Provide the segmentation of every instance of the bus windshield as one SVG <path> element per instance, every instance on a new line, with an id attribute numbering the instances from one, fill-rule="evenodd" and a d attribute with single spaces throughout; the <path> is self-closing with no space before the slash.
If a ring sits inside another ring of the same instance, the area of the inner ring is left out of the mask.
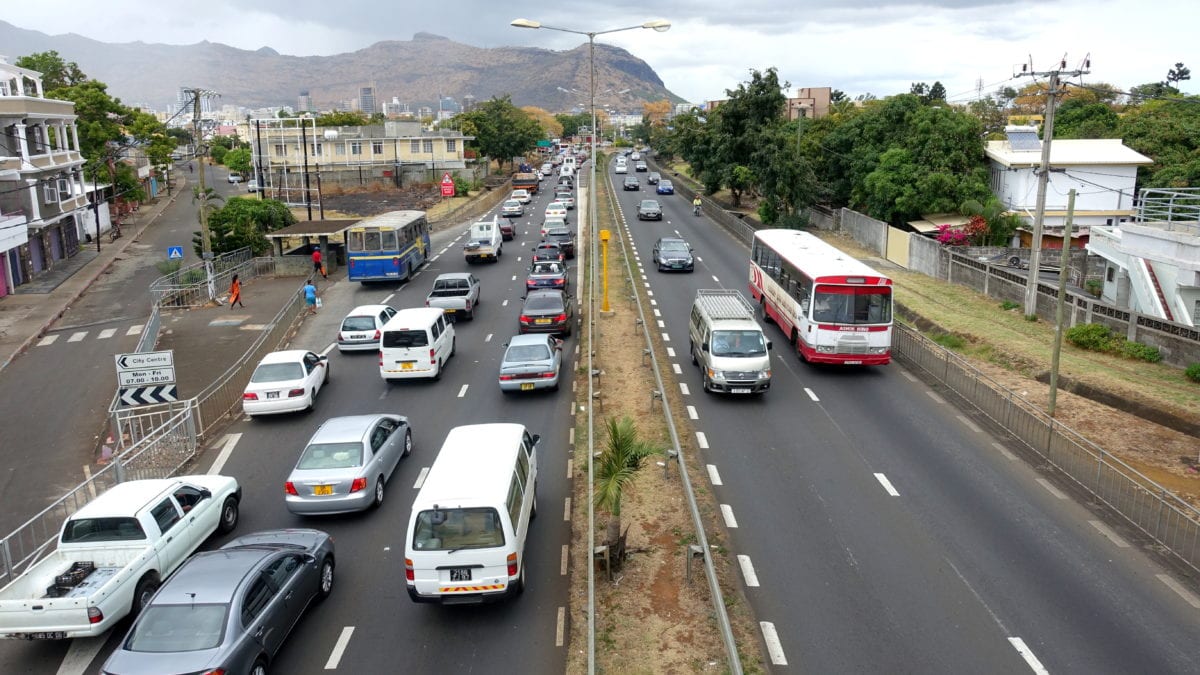
<path id="1" fill-rule="evenodd" d="M 891 293 L 888 287 L 866 287 L 832 286 L 821 285 L 816 288 L 813 298 L 812 319 L 817 322 L 837 324 L 886 324 L 891 322 Z"/>

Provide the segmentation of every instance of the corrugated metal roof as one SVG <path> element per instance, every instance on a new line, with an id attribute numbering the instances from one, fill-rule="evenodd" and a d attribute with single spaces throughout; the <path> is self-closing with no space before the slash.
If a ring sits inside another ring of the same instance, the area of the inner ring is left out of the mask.
<path id="1" fill-rule="evenodd" d="M 938 227 L 944 224 L 954 227 L 959 227 L 968 223 L 971 218 L 957 214 L 925 214 L 921 220 L 907 221 L 907 224 L 914 228 L 918 232 L 924 234 L 937 231 Z"/>
<path id="2" fill-rule="evenodd" d="M 1145 165 L 1152 164 L 1153 160 L 1124 145 L 1121 139 L 1065 139 L 1052 141 L 1050 163 L 1057 166 L 1072 165 Z M 1032 166 L 1040 164 L 1042 150 L 1014 151 L 1008 141 L 988 141 L 985 150 L 989 158 L 1007 166 Z"/>

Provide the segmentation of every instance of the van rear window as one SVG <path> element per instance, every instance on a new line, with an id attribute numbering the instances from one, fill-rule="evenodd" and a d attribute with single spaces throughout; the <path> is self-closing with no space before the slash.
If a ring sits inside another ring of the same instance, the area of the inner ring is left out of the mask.
<path id="1" fill-rule="evenodd" d="M 428 346 L 428 339 L 426 331 L 422 330 L 391 330 L 383 333 L 382 340 L 382 348 L 404 348 L 423 347 Z"/>
<path id="2" fill-rule="evenodd" d="M 413 549 L 420 551 L 437 551 L 491 548 L 503 546 L 505 542 L 504 533 L 498 510 L 488 507 L 473 508 L 442 508 L 420 511 L 417 516 L 413 536 Z"/>

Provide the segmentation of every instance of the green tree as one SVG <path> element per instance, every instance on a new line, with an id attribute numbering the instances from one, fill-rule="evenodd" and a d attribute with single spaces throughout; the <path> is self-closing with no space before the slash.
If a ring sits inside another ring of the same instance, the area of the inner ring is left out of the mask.
<path id="1" fill-rule="evenodd" d="M 320 115 L 316 119 L 316 125 L 320 127 L 341 126 L 361 126 L 369 124 L 368 118 L 360 112 L 356 111 L 335 111 Z"/>
<path id="2" fill-rule="evenodd" d="M 210 213 L 208 222 L 211 239 L 211 248 L 215 255 L 249 246 L 257 256 L 270 250 L 270 243 L 264 235 L 295 223 L 295 218 L 285 204 L 276 200 L 232 197 L 223 206 L 215 209 Z"/>
<path id="3" fill-rule="evenodd" d="M 128 111 L 119 100 L 109 95 L 105 84 L 94 80 L 87 81 L 57 91 L 61 97 L 75 103 L 76 124 L 83 156 L 91 163 L 103 163 L 107 146 L 111 143 L 120 143 L 126 139 L 123 127 Z"/>
<path id="4" fill-rule="evenodd" d="M 1115 138 L 1120 119 L 1110 106 L 1097 102 L 1089 102 L 1082 98 L 1070 98 L 1062 103 L 1056 111 L 1054 134 L 1056 138 L 1075 139 L 1092 139 Z"/>
<path id="5" fill-rule="evenodd" d="M 214 143 L 209 150 L 209 154 L 213 161 L 215 163 L 219 165 L 223 164 L 225 156 L 229 151 L 224 145 Z"/>
<path id="6" fill-rule="evenodd" d="M 174 139 L 175 145 L 188 145 L 192 144 L 192 133 L 187 129 L 176 127 L 171 127 L 166 130 L 167 135 L 173 139 Z"/>
<path id="7" fill-rule="evenodd" d="M 989 196 L 986 201 L 982 202 L 975 199 L 969 199 L 960 206 L 960 213 L 965 216 L 980 216 L 987 224 L 987 235 L 985 240 L 977 243 L 981 245 L 998 246 L 1005 246 L 1009 244 L 1013 234 L 1023 221 L 1019 215 L 1011 213 L 1006 213 L 1006 207 L 994 196 Z"/>
<path id="8" fill-rule="evenodd" d="M 213 213 L 220 208 L 219 205 L 224 202 L 224 198 L 211 187 L 206 187 L 202 190 L 196 185 L 193 189 L 193 203 L 198 204 L 197 221 L 203 223 L 206 219 L 211 219 Z M 197 256 L 203 257 L 204 248 L 202 231 L 196 231 L 193 237 L 193 247 Z M 214 245 L 211 249 L 214 253 L 218 252 Z M 214 239 L 211 235 L 211 225 L 210 228 L 210 242 Z"/>
<path id="9" fill-rule="evenodd" d="M 620 419 L 610 418 L 606 419 L 607 440 L 595 464 L 595 505 L 609 513 L 606 538 L 609 546 L 615 550 L 621 533 L 621 509 L 624 492 L 629 488 L 646 458 L 658 451 L 640 438 L 632 419 L 626 415 Z"/>
<path id="10" fill-rule="evenodd" d="M 752 156 L 763 142 L 762 137 L 765 130 L 782 118 L 787 100 L 781 90 L 791 85 L 779 82 L 777 70 L 772 67 L 763 72 L 752 70 L 750 80 L 739 84 L 735 90 L 726 90 L 728 99 L 717 108 L 710 120 L 715 136 L 713 164 L 706 166 L 707 184 L 714 171 L 718 172 L 720 183 L 729 189 L 735 207 L 739 205 L 744 192 L 751 186 L 753 181 Z"/>
<path id="11" fill-rule="evenodd" d="M 1147 101 L 1140 105 L 1130 107 L 1120 119 L 1117 135 L 1130 147 L 1154 160 L 1152 165 L 1139 167 L 1139 184 L 1144 187 L 1180 187 L 1197 184 L 1186 180 L 1195 173 L 1190 168 L 1200 157 L 1200 95 Z"/>
<path id="12" fill-rule="evenodd" d="M 120 202 L 141 202 L 147 198 L 141 182 L 134 167 L 122 162 L 113 162 L 114 193 Z"/>
<path id="13" fill-rule="evenodd" d="M 67 62 L 54 50 L 19 57 L 14 63 L 16 66 L 41 73 L 44 93 L 48 98 L 59 98 L 57 91 L 81 84 L 88 79 L 75 62 Z"/>
<path id="14" fill-rule="evenodd" d="M 1182 81 L 1190 80 L 1190 69 L 1185 66 L 1182 62 L 1177 62 L 1173 68 L 1169 70 L 1166 79 L 1166 83 L 1173 86 L 1177 85 Z"/>
<path id="15" fill-rule="evenodd" d="M 169 165 L 171 161 L 171 155 L 177 144 L 164 125 L 155 116 L 138 109 L 129 112 L 126 131 L 133 141 L 140 146 L 153 166 L 158 167 L 164 167 Z"/>
<path id="16" fill-rule="evenodd" d="M 1164 98 L 1178 95 L 1180 91 L 1166 83 L 1162 82 L 1154 82 L 1134 86 L 1130 91 L 1130 102 L 1135 105 L 1149 99 Z"/>
<path id="17" fill-rule="evenodd" d="M 227 152 L 223 159 L 224 165 L 232 172 L 240 173 L 244 176 L 248 176 L 251 171 L 251 151 L 247 148 L 238 148 L 238 149 Z"/>
<path id="18" fill-rule="evenodd" d="M 582 113 L 574 114 L 560 113 L 553 116 L 562 126 L 562 138 L 569 138 L 577 135 L 580 128 L 590 126 L 591 120 L 590 113 Z"/>
<path id="19" fill-rule="evenodd" d="M 508 95 L 501 98 L 493 98 L 479 105 L 471 111 L 461 115 L 464 130 L 471 128 L 476 138 L 475 142 L 481 153 L 502 163 L 509 162 L 533 148 L 538 140 L 544 137 L 544 132 L 539 124 L 526 113 L 513 105 Z"/>
<path id="20" fill-rule="evenodd" d="M 781 120 L 762 135 L 763 144 L 754 155 L 755 170 L 762 199 L 759 208 L 759 214 L 764 223 L 797 226 L 803 224 L 800 211 L 816 202 L 819 190 L 815 174 L 807 158 L 801 153 L 797 139 L 798 122 L 785 122 Z"/>

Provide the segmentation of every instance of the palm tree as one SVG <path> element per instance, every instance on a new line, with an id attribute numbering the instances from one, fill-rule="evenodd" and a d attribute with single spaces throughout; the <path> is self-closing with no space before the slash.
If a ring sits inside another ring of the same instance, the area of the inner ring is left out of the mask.
<path id="1" fill-rule="evenodd" d="M 616 547 L 621 531 L 621 503 L 623 492 L 631 483 L 647 456 L 657 453 L 657 449 L 648 443 L 639 439 L 637 430 L 631 418 L 626 416 L 618 420 L 610 417 L 606 422 L 608 440 L 598 459 L 596 469 L 595 501 L 597 506 L 609 512 L 606 537 L 609 547 Z"/>

